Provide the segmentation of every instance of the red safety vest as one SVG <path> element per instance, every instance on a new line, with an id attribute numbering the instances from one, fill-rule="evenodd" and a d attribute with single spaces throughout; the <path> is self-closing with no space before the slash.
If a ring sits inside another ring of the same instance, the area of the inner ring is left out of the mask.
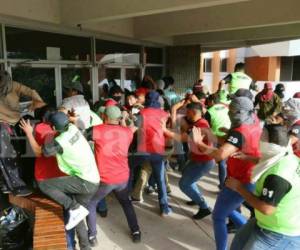
<path id="1" fill-rule="evenodd" d="M 165 150 L 165 137 L 162 129 L 161 124 L 162 119 L 167 118 L 168 114 L 161 109 L 157 108 L 145 108 L 140 111 L 140 113 L 142 120 L 142 126 L 140 130 L 140 133 L 138 137 L 138 151 L 141 152 L 161 154 L 164 154 Z"/>
<path id="2" fill-rule="evenodd" d="M 238 131 L 243 135 L 244 139 L 243 146 L 238 150 L 245 154 L 256 157 L 260 157 L 260 140 L 262 132 L 258 118 L 255 123 L 250 125 L 242 125 L 238 128 L 234 128 L 234 131 Z M 250 183 L 252 171 L 255 165 L 252 161 L 243 160 L 232 157 L 229 157 L 227 163 L 228 172 L 228 176 L 237 179 L 245 184 Z"/>

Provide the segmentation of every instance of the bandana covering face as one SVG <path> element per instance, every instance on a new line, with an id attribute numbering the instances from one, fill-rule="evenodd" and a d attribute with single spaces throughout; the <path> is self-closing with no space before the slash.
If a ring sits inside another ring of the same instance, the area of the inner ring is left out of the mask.
<path id="1" fill-rule="evenodd" d="M 12 91 L 12 81 L 10 76 L 8 72 L 4 71 L 0 71 L 0 98 L 4 97 Z"/>
<path id="2" fill-rule="evenodd" d="M 229 106 L 229 114 L 232 125 L 231 127 L 234 128 L 241 126 L 243 124 L 252 124 L 255 122 L 254 111 L 254 106 L 252 101 L 247 97 L 236 97 L 234 98 L 233 98 Z"/>
<path id="3" fill-rule="evenodd" d="M 265 83 L 264 88 L 261 92 L 260 99 L 262 102 L 266 102 L 271 100 L 273 98 L 274 92 L 273 94 L 272 84 L 270 83 Z"/>

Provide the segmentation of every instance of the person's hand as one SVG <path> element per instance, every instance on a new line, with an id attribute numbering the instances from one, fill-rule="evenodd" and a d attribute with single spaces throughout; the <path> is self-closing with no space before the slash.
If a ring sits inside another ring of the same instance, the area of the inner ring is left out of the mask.
<path id="1" fill-rule="evenodd" d="M 219 131 L 224 133 L 227 134 L 228 134 L 229 130 L 229 129 L 225 127 L 221 127 L 220 129 L 219 127 Z"/>
<path id="2" fill-rule="evenodd" d="M 285 121 L 284 120 L 281 116 L 277 115 L 272 115 L 269 119 L 270 124 L 281 124 Z"/>
<path id="3" fill-rule="evenodd" d="M 193 140 L 196 144 L 201 145 L 203 144 L 203 141 L 205 136 L 206 135 L 202 134 L 201 128 L 195 127 L 195 125 L 192 129 L 192 136 Z"/>
<path id="4" fill-rule="evenodd" d="M 68 111 L 68 117 L 70 122 L 74 124 L 76 123 L 79 117 L 77 116 L 74 109 L 72 107 L 72 109 Z"/>
<path id="5" fill-rule="evenodd" d="M 30 120 L 24 121 L 26 120 L 22 119 L 20 121 L 20 125 L 19 125 L 22 130 L 23 130 L 26 135 L 29 135 L 33 133 L 33 128 L 31 124 L 30 125 Z"/>
<path id="6" fill-rule="evenodd" d="M 231 155 L 231 157 L 242 160 L 249 160 L 249 156 L 246 154 L 240 151 L 236 152 L 235 153 Z"/>
<path id="7" fill-rule="evenodd" d="M 228 178 L 227 178 L 225 182 L 225 186 L 237 192 L 243 187 L 242 183 L 238 180 L 231 177 L 230 177 Z"/>

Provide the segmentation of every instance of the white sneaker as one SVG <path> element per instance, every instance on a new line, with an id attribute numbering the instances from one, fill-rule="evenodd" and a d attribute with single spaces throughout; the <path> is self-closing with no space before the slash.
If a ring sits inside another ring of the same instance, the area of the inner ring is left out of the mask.
<path id="1" fill-rule="evenodd" d="M 67 229 L 65 230 L 70 230 L 79 224 L 89 213 L 89 212 L 86 208 L 81 205 L 77 208 L 69 211 L 69 218 L 68 222 L 65 227 Z"/>

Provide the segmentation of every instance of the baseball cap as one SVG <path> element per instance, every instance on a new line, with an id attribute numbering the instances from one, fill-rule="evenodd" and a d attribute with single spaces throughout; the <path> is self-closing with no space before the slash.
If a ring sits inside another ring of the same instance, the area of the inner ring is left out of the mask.
<path id="1" fill-rule="evenodd" d="M 294 94 L 293 98 L 300 98 L 300 92 L 298 92 Z"/>
<path id="2" fill-rule="evenodd" d="M 105 112 L 104 112 L 107 117 L 112 120 L 117 120 L 121 118 L 122 116 L 122 114 L 120 108 L 116 106 L 109 106 L 105 108 Z"/>
<path id="3" fill-rule="evenodd" d="M 83 93 L 83 88 L 82 84 L 78 81 L 74 81 L 76 82 L 71 82 L 67 84 L 64 85 L 64 88 L 68 89 L 72 89 L 76 90 L 81 93 Z"/>
<path id="4" fill-rule="evenodd" d="M 119 105 L 117 104 L 119 103 L 114 100 L 110 98 L 105 102 L 104 106 L 106 107 L 113 106 Z"/>
<path id="5" fill-rule="evenodd" d="M 65 131 L 68 125 L 69 125 L 69 121 L 68 117 L 65 113 L 61 112 L 58 111 L 50 115 L 49 120 L 49 121 L 54 127 L 57 131 L 61 132 Z"/>

